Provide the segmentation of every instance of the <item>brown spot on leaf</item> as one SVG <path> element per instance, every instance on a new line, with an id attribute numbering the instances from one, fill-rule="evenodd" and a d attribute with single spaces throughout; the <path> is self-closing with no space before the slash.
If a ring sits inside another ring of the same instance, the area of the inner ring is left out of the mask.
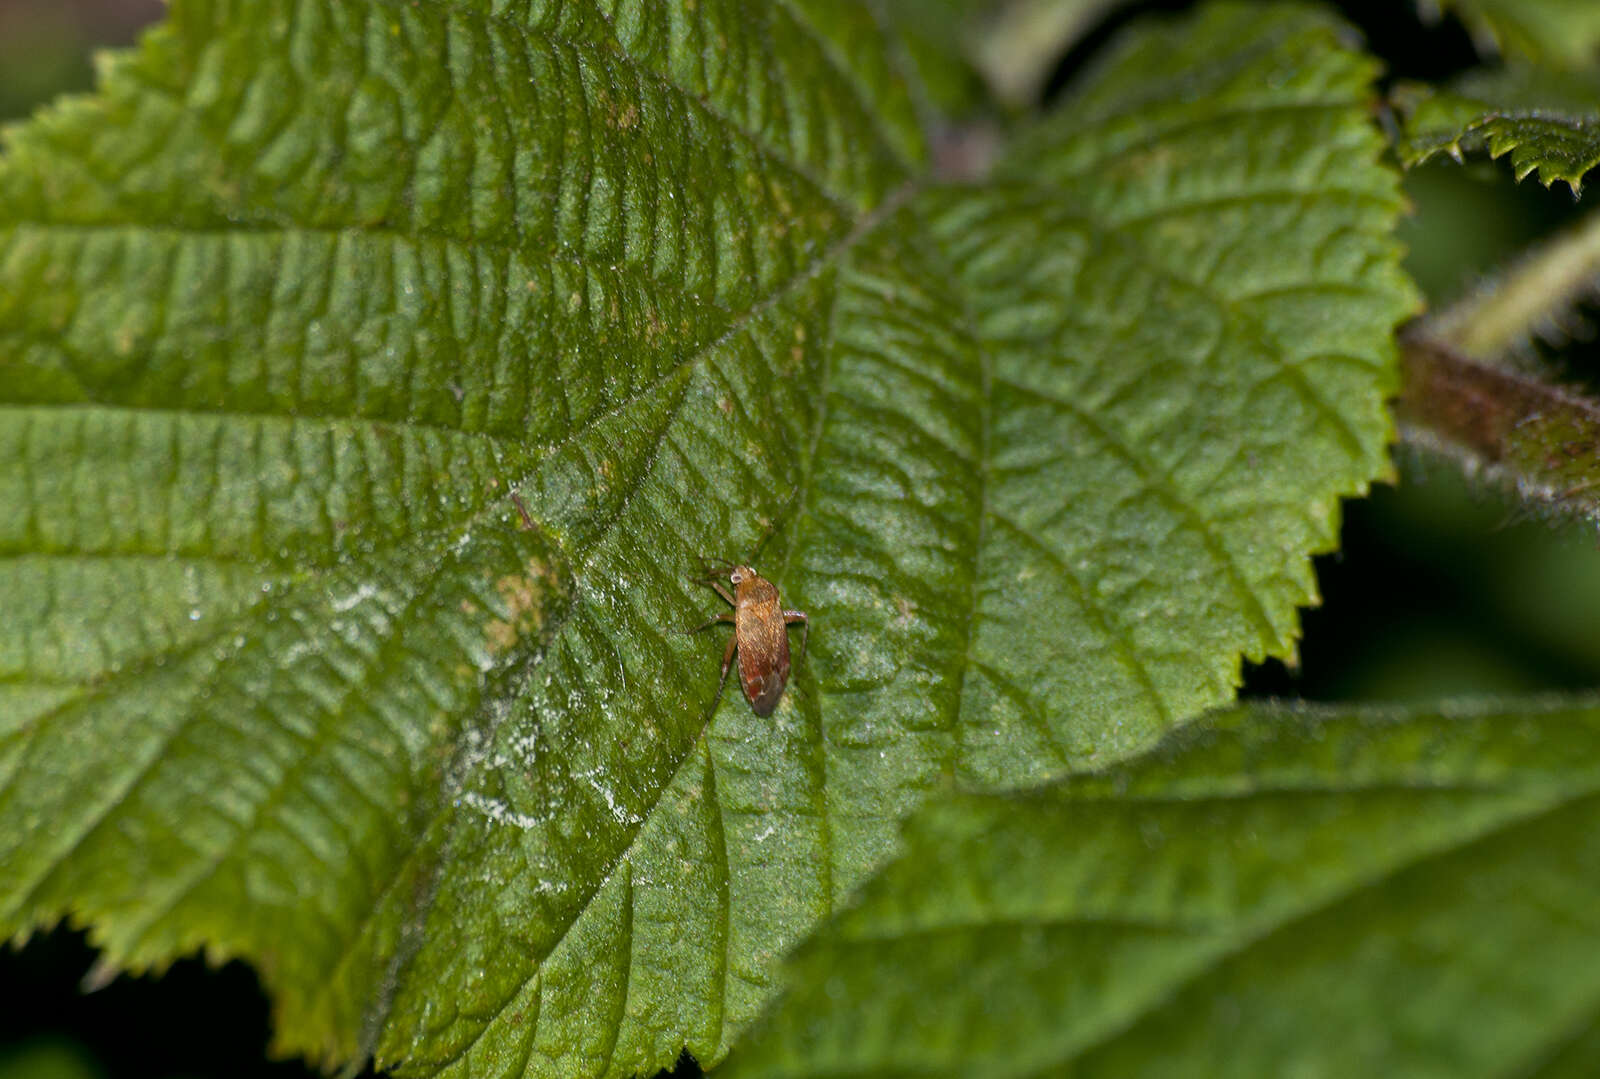
<path id="1" fill-rule="evenodd" d="M 541 559 L 529 559 L 522 573 L 503 576 L 496 581 L 494 587 L 502 608 L 501 616 L 490 620 L 485 626 L 485 641 L 494 654 L 504 654 L 526 639 L 537 639 L 545 624 L 550 596 L 557 586 L 557 576 L 553 568 Z"/>

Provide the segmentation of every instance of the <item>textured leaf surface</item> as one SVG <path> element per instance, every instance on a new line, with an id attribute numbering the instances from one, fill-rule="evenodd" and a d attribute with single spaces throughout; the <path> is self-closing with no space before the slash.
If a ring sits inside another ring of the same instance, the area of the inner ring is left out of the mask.
<path id="1" fill-rule="evenodd" d="M 1438 90 L 1410 84 L 1396 90 L 1396 103 L 1404 118 L 1404 134 L 1399 150 L 1403 162 L 1410 168 L 1445 153 L 1460 161 L 1466 153 L 1487 152 L 1493 159 L 1508 155 L 1518 181 L 1534 173 L 1547 186 L 1564 180 L 1576 196 L 1586 174 L 1600 162 L 1600 78 L 1592 71 L 1570 72 L 1517 64 L 1502 70 L 1472 75 Z"/>
<path id="2" fill-rule="evenodd" d="M 0 925 L 17 932 L 65 915 L 91 926 L 110 963 L 143 969 L 198 947 L 255 961 L 275 998 L 279 1048 L 337 1061 L 370 1049 L 418 1074 L 626 1075 L 671 1063 L 684 1046 L 711 1062 L 770 997 L 774 962 L 892 847 L 899 819 L 931 789 L 1010 786 L 1137 751 L 1181 718 L 1231 697 L 1240 655 L 1287 654 L 1313 585 L 1308 554 L 1334 545 L 1338 500 L 1384 470 L 1392 327 L 1413 303 L 1388 236 L 1399 202 L 1367 113 L 1373 69 L 1330 19 L 1300 7 L 1226 6 L 1130 37 L 986 187 L 940 189 L 921 177 L 930 94 L 894 36 L 853 3 L 551 5 L 373 0 L 177 0 L 165 27 L 107 70 L 104 89 L 10 133 L 0 186 L 0 758 Z M 777 713 L 761 721 L 731 692 L 711 718 L 720 640 L 682 635 L 719 602 L 683 579 L 703 555 L 745 557 L 766 536 L 760 566 L 814 622 L 812 645 Z"/>
<path id="3" fill-rule="evenodd" d="M 1197 723 L 1136 762 L 1027 793 L 957 798 L 928 805 L 909 825 L 905 850 L 789 966 L 789 992 L 730 1063 L 732 1076 L 1343 1075 L 1485 1076 L 1582 1072 L 1600 1010 L 1600 972 L 1591 960 L 1600 944 L 1600 704 L 1590 700 L 1504 709 L 1349 713 L 1246 708 Z"/>

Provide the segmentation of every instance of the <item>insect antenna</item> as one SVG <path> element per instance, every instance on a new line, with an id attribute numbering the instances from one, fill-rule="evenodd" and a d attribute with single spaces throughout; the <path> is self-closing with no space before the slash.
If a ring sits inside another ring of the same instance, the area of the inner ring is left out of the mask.
<path id="1" fill-rule="evenodd" d="M 700 573 L 696 575 L 691 575 L 687 578 L 694 583 L 701 583 L 725 578 L 737 563 L 725 557 L 711 558 L 699 556 Z"/>

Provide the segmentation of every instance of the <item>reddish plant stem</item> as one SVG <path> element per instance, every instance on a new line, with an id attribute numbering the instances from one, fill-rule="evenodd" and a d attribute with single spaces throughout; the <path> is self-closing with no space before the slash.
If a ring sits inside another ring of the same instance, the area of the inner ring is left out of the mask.
<path id="1" fill-rule="evenodd" d="M 1586 518 L 1600 520 L 1600 402 L 1532 376 L 1474 360 L 1444 342 L 1415 333 L 1402 336 L 1402 385 L 1396 408 L 1404 440 L 1451 455 L 1468 467 L 1514 486 L 1523 498 Z"/>

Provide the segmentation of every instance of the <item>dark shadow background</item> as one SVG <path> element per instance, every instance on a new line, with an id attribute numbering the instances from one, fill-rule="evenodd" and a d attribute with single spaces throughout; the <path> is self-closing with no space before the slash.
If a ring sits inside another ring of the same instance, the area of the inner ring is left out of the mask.
<path id="1" fill-rule="evenodd" d="M 1273 662 L 1246 670 L 1246 693 L 1321 700 L 1420 701 L 1459 695 L 1600 686 L 1600 569 L 1595 529 L 1527 519 L 1507 502 L 1469 489 L 1452 466 L 1399 450 L 1400 483 L 1347 506 L 1341 551 L 1317 561 L 1324 604 L 1306 612 L 1300 663 L 1292 667 Z M 94 993 L 79 988 L 96 955 L 81 932 L 60 929 L 0 952 L 0 1072 L 5 1079 L 249 1079 L 305 1079 L 316 1074 L 299 1063 L 268 1060 L 269 1010 L 252 970 L 236 962 L 214 970 L 198 959 L 180 961 L 161 977 L 120 978 Z M 1411 270 L 1434 303 L 1450 300 L 1516 248 L 1574 218 L 1577 208 L 1564 186 L 1548 192 L 1532 182 L 1514 187 L 1503 165 L 1425 167 L 1406 179 L 1416 211 L 1404 228 Z M 0 121 L 18 118 L 57 94 L 91 87 L 90 50 L 126 44 L 164 9 L 161 0 L 0 0 Z M 1439 79 L 1476 62 L 1468 36 L 1452 20 L 1425 27 L 1407 3 L 1352 1 L 1341 6 L 1389 65 L 1391 77 Z M 1116 31 L 1140 13 L 1182 9 L 1181 2 L 1151 2 L 1120 10 L 1065 58 L 1050 85 L 1057 91 Z M 1572 379 L 1592 382 L 1600 358 L 1591 342 L 1563 361 Z M 684 1079 L 701 1073 L 687 1058 L 674 1074 Z"/>

